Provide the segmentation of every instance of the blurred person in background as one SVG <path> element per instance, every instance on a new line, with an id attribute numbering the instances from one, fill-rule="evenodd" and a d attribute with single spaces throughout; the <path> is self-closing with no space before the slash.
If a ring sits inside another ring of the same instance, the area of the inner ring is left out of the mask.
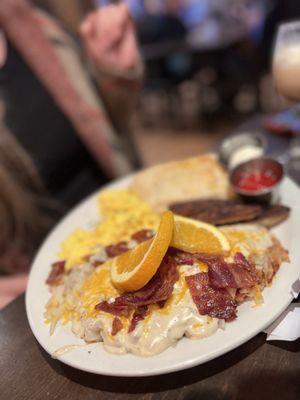
<path id="1" fill-rule="evenodd" d="M 131 112 L 138 93 L 142 76 L 142 66 L 131 18 L 126 4 L 110 5 L 96 10 L 85 17 L 80 27 L 82 42 L 88 61 L 88 68 L 82 62 L 78 46 L 54 19 L 25 0 L 1 0 L 0 5 L 0 221 L 0 308 L 24 291 L 31 258 L 40 242 L 55 220 L 78 201 L 111 179 L 127 173 L 139 165 L 139 160 L 129 136 Z"/>

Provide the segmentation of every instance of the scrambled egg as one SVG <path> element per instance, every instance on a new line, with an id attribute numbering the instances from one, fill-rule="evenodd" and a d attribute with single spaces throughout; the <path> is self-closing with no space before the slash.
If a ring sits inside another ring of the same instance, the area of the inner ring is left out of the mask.
<path id="1" fill-rule="evenodd" d="M 95 228 L 89 230 L 78 228 L 62 243 L 59 257 L 66 260 L 66 269 L 68 270 L 80 264 L 84 261 L 84 257 L 96 253 L 99 246 L 105 246 L 116 243 L 123 240 L 129 240 L 131 235 L 139 230 L 147 228 L 150 229 L 156 229 L 159 223 L 159 215 L 153 210 L 149 204 L 142 200 L 135 194 L 129 190 L 107 190 L 100 194 L 98 202 L 99 213 L 102 218 Z"/>

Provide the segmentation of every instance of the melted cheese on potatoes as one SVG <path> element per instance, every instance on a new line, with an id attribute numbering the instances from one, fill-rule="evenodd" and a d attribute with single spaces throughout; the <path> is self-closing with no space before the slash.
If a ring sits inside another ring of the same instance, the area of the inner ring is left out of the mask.
<path id="1" fill-rule="evenodd" d="M 238 224 L 234 225 L 230 225 L 219 228 L 225 235 L 229 241 L 231 249 L 230 253 L 232 257 L 235 253 L 240 252 L 247 258 L 251 255 L 262 255 L 266 254 L 266 250 L 273 245 L 272 237 L 269 232 L 265 227 L 259 225 L 251 224 Z"/>
<path id="2" fill-rule="evenodd" d="M 85 290 L 89 290 L 85 294 L 86 298 L 92 298 L 91 302 L 86 303 L 83 300 L 82 305 L 86 312 L 86 318 L 73 322 L 73 332 L 83 338 L 86 342 L 103 341 L 106 350 L 113 353 L 120 354 L 124 354 L 130 352 L 137 355 L 148 356 L 160 353 L 184 336 L 195 339 L 211 335 L 218 329 L 219 323 L 217 319 L 204 315 L 199 315 L 196 307 L 191 297 L 185 280 L 185 276 L 197 273 L 206 268 L 199 265 L 187 266 L 179 266 L 179 273 L 180 277 L 174 286 L 173 293 L 163 308 L 154 304 L 149 306 L 149 311 L 145 319 L 139 322 L 139 323 L 132 333 L 126 332 L 130 323 L 130 318 L 120 317 L 124 328 L 114 336 L 111 335 L 113 316 L 107 313 L 100 311 L 90 313 L 95 304 L 97 304 L 96 298 L 100 301 L 104 299 L 109 299 L 114 293 L 109 289 L 105 296 L 100 287 L 106 287 L 107 278 L 106 273 L 101 273 L 103 266 L 98 267 L 98 271 L 94 272 L 91 278 L 84 284 Z"/>
<path id="3" fill-rule="evenodd" d="M 114 316 L 103 311 L 95 310 L 95 305 L 103 300 L 112 301 L 121 294 L 112 284 L 110 277 L 110 259 L 103 264 L 95 268 L 90 263 L 85 263 L 79 267 L 73 268 L 64 278 L 63 284 L 53 288 L 52 296 L 46 308 L 45 320 L 53 325 L 60 319 L 63 323 L 71 322 L 74 334 L 88 342 L 102 342 L 106 350 L 117 354 L 132 353 L 137 355 L 148 356 L 160 353 L 184 336 L 194 339 L 201 338 L 212 334 L 220 327 L 224 326 L 224 321 L 204 315 L 200 315 L 193 301 L 186 283 L 185 276 L 207 271 L 207 264 L 197 263 L 193 265 L 182 265 L 178 267 L 179 279 L 175 284 L 171 296 L 162 309 L 157 304 L 149 305 L 149 310 L 144 320 L 140 321 L 132 332 L 127 333 L 131 318 L 121 317 L 123 327 L 114 337 L 111 333 Z M 230 262 L 236 252 L 241 252 L 248 258 L 252 259 L 258 270 L 268 269 L 270 264 L 270 253 L 275 242 L 268 230 L 257 225 L 251 224 L 238 224 L 220 228 L 227 237 L 231 246 L 231 251 L 226 259 Z M 114 209 L 113 202 L 108 202 L 107 208 Z M 105 209 L 108 214 L 113 211 Z M 98 251 L 100 255 L 103 248 Z"/>

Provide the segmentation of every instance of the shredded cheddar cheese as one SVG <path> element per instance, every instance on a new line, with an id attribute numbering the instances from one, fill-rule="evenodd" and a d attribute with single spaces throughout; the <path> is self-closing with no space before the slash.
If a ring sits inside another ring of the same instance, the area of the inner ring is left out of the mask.
<path id="1" fill-rule="evenodd" d="M 86 311 L 88 317 L 93 317 L 97 315 L 100 311 L 95 310 L 95 305 L 101 301 L 107 299 L 117 297 L 119 293 L 116 288 L 112 285 L 110 277 L 110 263 L 107 261 L 106 265 L 101 267 L 101 269 L 95 271 L 85 282 L 81 290 L 82 295 L 81 298 L 81 302 L 83 307 Z"/>

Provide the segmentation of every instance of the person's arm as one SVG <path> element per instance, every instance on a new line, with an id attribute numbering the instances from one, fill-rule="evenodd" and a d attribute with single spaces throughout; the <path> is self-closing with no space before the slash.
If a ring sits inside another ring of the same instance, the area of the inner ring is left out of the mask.
<path id="1" fill-rule="evenodd" d="M 143 66 L 139 52 L 133 24 L 127 5 L 123 4 L 111 5 L 97 9 L 86 17 L 81 26 L 80 31 L 87 54 L 92 65 L 93 71 L 100 88 L 103 97 L 114 124 L 118 130 L 127 131 L 133 108 L 136 103 L 137 98 L 141 85 L 143 74 Z"/>
<path id="2" fill-rule="evenodd" d="M 7 305 L 26 290 L 27 282 L 28 277 L 27 274 L 18 274 L 13 276 L 7 277 L 0 277 L 0 310 Z"/>

